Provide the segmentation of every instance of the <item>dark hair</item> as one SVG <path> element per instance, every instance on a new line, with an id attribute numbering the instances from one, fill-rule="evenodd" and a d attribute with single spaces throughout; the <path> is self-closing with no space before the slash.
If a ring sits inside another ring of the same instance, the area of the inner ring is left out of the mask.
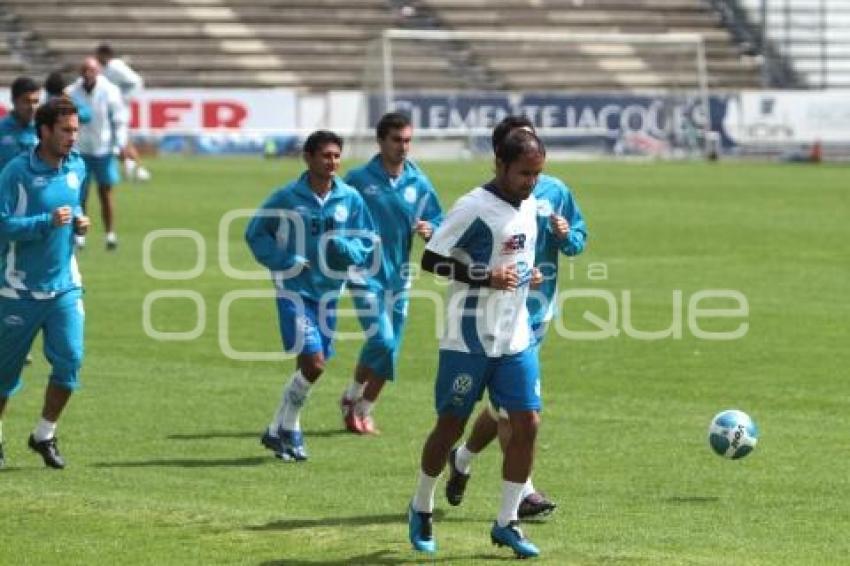
<path id="1" fill-rule="evenodd" d="M 41 88 L 36 81 L 29 77 L 25 76 L 21 76 L 14 80 L 11 86 L 11 96 L 13 101 L 21 95 L 37 91 Z"/>
<path id="2" fill-rule="evenodd" d="M 50 73 L 46 78 L 44 87 L 49 97 L 60 96 L 62 95 L 67 84 L 65 77 L 61 71 L 57 70 Z"/>
<path id="3" fill-rule="evenodd" d="M 303 146 L 303 151 L 306 153 L 313 154 L 324 146 L 330 143 L 333 143 L 339 146 L 340 150 L 343 148 L 343 142 L 342 138 L 332 131 L 326 130 L 317 130 L 309 135 Z"/>
<path id="4" fill-rule="evenodd" d="M 379 120 L 376 127 L 377 138 L 383 140 L 389 134 L 390 130 L 401 129 L 411 125 L 411 122 L 408 116 L 398 112 L 391 112 L 383 115 Z"/>
<path id="5" fill-rule="evenodd" d="M 535 134 L 524 129 L 516 129 L 508 133 L 496 149 L 496 156 L 503 164 L 508 165 L 516 161 L 524 155 L 532 153 L 538 153 L 545 156 L 546 152 L 544 144 Z"/>
<path id="6" fill-rule="evenodd" d="M 492 147 L 495 152 L 509 133 L 516 129 L 523 128 L 528 128 L 531 132 L 535 132 L 534 126 L 530 119 L 524 116 L 507 116 L 497 124 L 492 133 Z"/>
<path id="7" fill-rule="evenodd" d="M 112 47 L 107 43 L 101 43 L 96 49 L 95 53 L 99 56 L 110 59 L 114 57 L 114 51 Z"/>
<path id="8" fill-rule="evenodd" d="M 41 127 L 46 126 L 52 129 L 60 116 L 77 115 L 78 111 L 75 105 L 69 97 L 63 95 L 52 98 L 37 108 L 35 115 L 35 125 L 39 138 L 41 137 Z"/>

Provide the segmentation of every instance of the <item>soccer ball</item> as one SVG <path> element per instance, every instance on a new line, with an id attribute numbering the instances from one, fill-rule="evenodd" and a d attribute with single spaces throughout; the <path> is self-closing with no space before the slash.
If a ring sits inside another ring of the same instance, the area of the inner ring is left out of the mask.
<path id="1" fill-rule="evenodd" d="M 710 446 L 715 453 L 721 456 L 732 459 L 739 459 L 745 457 L 755 448 L 758 438 L 758 429 L 753 420 L 744 412 L 732 409 L 723 411 L 714 416 L 709 427 L 708 436 Z"/>

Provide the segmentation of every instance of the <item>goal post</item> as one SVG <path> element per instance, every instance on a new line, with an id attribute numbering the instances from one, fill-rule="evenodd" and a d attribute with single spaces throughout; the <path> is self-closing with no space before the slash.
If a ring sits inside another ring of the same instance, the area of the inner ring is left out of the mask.
<path id="1" fill-rule="evenodd" d="M 539 134 L 571 146 L 605 144 L 609 151 L 622 151 L 637 139 L 638 145 L 656 145 L 659 154 L 692 154 L 706 151 L 712 138 L 707 57 L 704 39 L 699 33 L 592 33 L 563 30 L 436 30 L 386 29 L 369 46 L 363 71 L 364 117 L 359 121 L 369 129 L 383 112 L 397 110 L 411 114 L 418 139 L 465 140 L 474 154 L 477 143 L 504 114 L 526 114 L 534 121 Z M 621 100 L 623 106 L 646 105 L 654 123 L 651 136 L 637 135 L 615 121 L 644 119 L 613 115 L 609 108 L 586 109 L 591 105 L 604 106 L 606 100 Z M 565 107 L 553 111 L 546 102 Z M 567 109 L 571 99 L 579 102 Z"/>

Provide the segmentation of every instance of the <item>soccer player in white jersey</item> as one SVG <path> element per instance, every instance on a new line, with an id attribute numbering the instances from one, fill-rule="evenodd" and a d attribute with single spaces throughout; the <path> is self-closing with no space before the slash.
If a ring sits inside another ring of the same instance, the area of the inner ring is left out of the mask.
<path id="1" fill-rule="evenodd" d="M 119 88 L 129 118 L 131 97 L 137 95 L 144 87 L 143 78 L 122 59 L 116 56 L 111 45 L 104 43 L 98 46 L 94 55 L 102 67 L 102 72 L 105 77 Z M 151 176 L 149 171 L 141 165 L 137 150 L 129 139 L 123 157 L 123 162 L 126 176 L 131 180 L 140 181 L 150 180 Z"/>
<path id="2" fill-rule="evenodd" d="M 128 139 L 127 124 L 127 116 L 119 89 L 102 75 L 100 65 L 94 57 L 86 57 L 81 68 L 81 76 L 69 88 L 67 93 L 78 106 L 85 106 L 90 112 L 91 117 L 89 122 L 81 126 L 79 142 L 79 151 L 87 165 L 87 175 L 83 185 L 81 201 L 84 210 L 86 209 L 89 183 L 93 177 L 97 183 L 101 209 L 101 214 L 106 234 L 106 246 L 109 251 L 117 248 L 118 241 L 114 226 L 114 203 L 112 188 L 119 182 L 120 177 L 115 160 L 116 149 L 120 157 L 124 155 Z M 77 244 L 80 248 L 85 244 L 84 240 L 78 238 Z"/>
<path id="3" fill-rule="evenodd" d="M 430 240 L 423 255 L 422 268 L 452 279 L 447 295 L 446 326 L 440 341 L 439 366 L 435 389 L 437 421 L 423 448 L 418 485 L 408 510 L 409 539 L 415 550 L 432 553 L 437 549 L 432 530 L 435 484 L 475 405 L 487 388 L 491 402 L 506 414 L 513 430 L 504 452 L 501 508 L 489 534 L 494 544 L 510 546 L 519 557 L 538 556 L 539 550 L 519 530 L 517 512 L 523 490 L 531 470 L 540 409 L 539 368 L 528 318 L 526 302 L 530 285 L 542 283 L 542 275 L 534 266 L 537 225 L 536 201 L 531 195 L 545 162 L 545 147 L 532 132 L 517 130 L 508 135 L 496 152 L 496 178 L 460 198 Z"/>

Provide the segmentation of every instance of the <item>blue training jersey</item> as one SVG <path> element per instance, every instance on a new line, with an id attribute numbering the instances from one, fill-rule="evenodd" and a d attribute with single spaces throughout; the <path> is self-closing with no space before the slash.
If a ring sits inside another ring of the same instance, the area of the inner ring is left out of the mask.
<path id="1" fill-rule="evenodd" d="M 2 170 L 11 160 L 22 152 L 26 152 L 35 147 L 39 141 L 33 120 L 23 126 L 11 112 L 0 120 L 0 170 Z"/>
<path id="2" fill-rule="evenodd" d="M 296 293 L 313 301 L 334 299 L 340 294 L 345 280 L 345 270 L 349 265 L 362 267 L 370 262 L 372 245 L 377 238 L 371 216 L 358 192 L 338 178 L 334 179 L 332 188 L 322 202 L 309 186 L 307 172 L 296 180 L 275 192 L 264 202 L 247 227 L 245 238 L 256 260 L 270 270 L 276 286 L 279 290 Z M 346 254 L 347 266 L 331 259 Z M 335 237 L 332 243 L 326 240 L 332 233 Z M 344 243 L 341 250 L 338 242 Z"/>
<path id="3" fill-rule="evenodd" d="M 0 172 L 0 294 L 13 297 L 28 296 L 40 298 L 80 287 L 81 281 L 74 254 L 73 223 L 57 227 L 52 225 L 52 213 L 57 208 L 67 206 L 72 208 L 74 216 L 81 216 L 80 199 L 80 188 L 86 172 L 84 160 L 74 151 L 55 168 L 41 160 L 34 149 L 15 158 Z"/>
<path id="4" fill-rule="evenodd" d="M 376 155 L 366 164 L 350 171 L 345 178 L 346 183 L 356 188 L 362 196 L 375 223 L 382 242 L 382 254 L 381 269 L 370 279 L 370 283 L 375 283 L 385 290 L 400 291 L 409 286 L 409 271 L 407 265 L 413 240 L 415 223 L 419 220 L 429 221 L 435 230 L 443 219 L 442 209 L 434 187 L 424 172 L 410 160 L 405 161 L 402 174 L 395 180 L 391 180 L 383 165 L 380 155 Z"/>
<path id="5" fill-rule="evenodd" d="M 543 283 L 529 297 L 528 306 L 530 322 L 534 325 L 552 319 L 552 301 L 557 291 L 557 282 L 559 253 L 569 256 L 575 256 L 583 251 L 587 237 L 587 227 L 581 212 L 569 188 L 557 178 L 543 174 L 539 176 L 533 194 L 537 201 L 538 238 L 536 244 L 535 266 L 540 269 L 544 277 Z M 552 231 L 550 216 L 554 213 L 565 218 L 570 226 L 568 236 L 563 240 L 558 240 Z"/>

